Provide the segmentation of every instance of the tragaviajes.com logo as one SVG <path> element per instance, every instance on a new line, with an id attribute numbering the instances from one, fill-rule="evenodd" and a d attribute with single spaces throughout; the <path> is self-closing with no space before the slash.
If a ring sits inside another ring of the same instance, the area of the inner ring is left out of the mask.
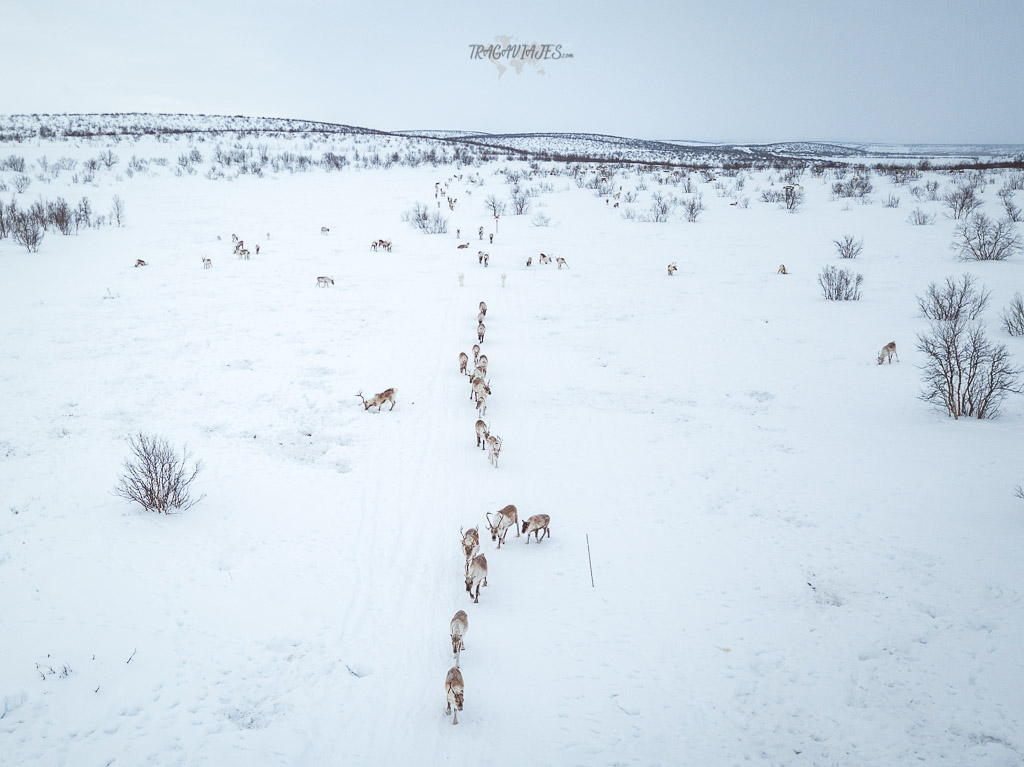
<path id="1" fill-rule="evenodd" d="M 564 51 L 562 44 L 534 43 L 513 43 L 513 36 L 500 35 L 493 38 L 496 42 L 488 45 L 478 44 L 470 44 L 470 59 L 475 60 L 488 60 L 496 66 L 499 78 L 511 67 L 520 75 L 527 66 L 539 75 L 547 74 L 546 66 L 549 62 L 560 61 L 573 58 L 574 54 Z"/>

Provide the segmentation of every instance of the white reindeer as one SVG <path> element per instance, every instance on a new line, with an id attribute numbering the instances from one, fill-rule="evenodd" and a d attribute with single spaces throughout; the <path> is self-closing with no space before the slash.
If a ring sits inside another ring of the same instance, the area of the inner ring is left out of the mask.
<path id="1" fill-rule="evenodd" d="M 482 419 L 478 419 L 475 424 L 476 438 L 476 445 L 483 450 L 486 450 L 486 440 L 489 434 L 487 424 Z"/>
<path id="2" fill-rule="evenodd" d="M 364 410 L 368 410 L 370 407 L 377 406 L 379 413 L 384 402 L 391 402 L 391 407 L 388 411 L 393 410 L 396 403 L 396 389 L 390 388 L 382 392 L 377 394 L 369 400 L 364 399 L 361 389 L 355 396 L 359 397 L 364 405 Z"/>
<path id="3" fill-rule="evenodd" d="M 464 637 L 468 630 L 468 617 L 465 611 L 459 610 L 454 616 L 450 623 L 450 634 L 453 654 L 456 669 L 460 668 L 460 657 L 461 651 L 465 649 L 464 642 Z"/>
<path id="4" fill-rule="evenodd" d="M 485 325 L 481 322 L 482 323 L 478 323 L 477 330 L 478 339 L 479 343 L 483 342 L 486 329 Z"/>
<path id="5" fill-rule="evenodd" d="M 457 712 L 463 710 L 464 696 L 464 680 L 458 667 L 452 667 L 447 673 L 445 683 L 447 706 L 445 714 L 451 714 L 454 705 L 455 712 L 454 714 L 453 725 L 457 725 Z"/>
<path id="6" fill-rule="evenodd" d="M 542 541 L 544 537 L 550 537 L 549 525 L 550 521 L 549 515 L 543 514 L 538 514 L 530 516 L 522 525 L 522 531 L 526 537 L 526 542 L 528 545 L 530 538 L 530 534 L 533 533 L 538 543 Z M 538 535 L 543 530 L 544 536 Z"/>
<path id="7" fill-rule="evenodd" d="M 461 528 L 462 539 L 461 544 L 466 560 L 466 572 L 468 573 L 471 561 L 479 553 L 479 532 L 477 526 L 463 532 Z"/>
<path id="8" fill-rule="evenodd" d="M 468 362 L 468 355 L 464 352 L 459 353 L 460 373 L 463 374 L 467 374 Z"/>
<path id="9" fill-rule="evenodd" d="M 495 468 L 498 468 L 498 460 L 502 446 L 502 438 L 489 434 L 486 439 L 489 455 L 489 460 Z"/>
<path id="10" fill-rule="evenodd" d="M 673 276 L 677 270 L 677 267 L 675 263 L 670 263 L 667 268 L 668 276 Z"/>
<path id="11" fill-rule="evenodd" d="M 212 268 L 212 261 L 211 259 L 207 257 L 203 257 L 202 259 L 203 263 L 203 268 L 206 269 Z"/>
<path id="12" fill-rule="evenodd" d="M 558 269 L 561 269 L 563 265 L 567 268 L 569 268 L 567 263 L 564 258 L 560 257 L 557 257 L 556 260 L 557 266 L 558 264 Z"/>
<path id="13" fill-rule="evenodd" d="M 477 365 L 479 360 L 480 354 L 480 348 L 479 344 L 474 344 L 471 348 L 474 358 L 474 365 Z"/>
<path id="14" fill-rule="evenodd" d="M 322 226 L 320 230 L 321 235 L 325 235 L 329 234 L 329 228 L 325 226 Z"/>
<path id="15" fill-rule="evenodd" d="M 485 555 L 481 553 L 472 558 L 465 580 L 466 590 L 469 595 L 474 598 L 474 603 L 478 603 L 479 599 L 479 593 L 481 586 L 487 586 L 486 582 L 488 571 L 487 561 Z"/>
<path id="16" fill-rule="evenodd" d="M 780 264 L 779 268 L 777 272 L 778 274 L 787 275 L 788 275 L 788 272 L 784 264 Z"/>
<path id="17" fill-rule="evenodd" d="M 886 360 L 890 363 L 894 354 L 899 362 L 899 358 L 896 349 L 896 343 L 894 341 L 883 346 L 877 357 L 878 364 L 881 365 Z"/>
<path id="18" fill-rule="evenodd" d="M 487 304 L 483 301 L 482 300 L 479 304 L 479 310 L 482 315 L 486 316 L 487 312 Z"/>
<path id="19" fill-rule="evenodd" d="M 317 287 L 326 287 L 329 285 L 334 285 L 334 281 L 332 278 L 325 276 L 319 276 L 317 279 Z"/>
<path id="20" fill-rule="evenodd" d="M 511 504 L 496 512 L 489 512 L 485 514 L 490 532 L 493 540 L 498 542 L 497 548 L 500 549 L 509 528 L 515 528 L 516 534 L 516 538 L 520 536 L 518 524 L 518 513 L 516 507 Z"/>
<path id="21" fill-rule="evenodd" d="M 489 382 L 485 381 L 482 377 L 477 376 L 472 379 L 471 384 L 471 399 L 478 402 L 481 397 L 485 398 L 491 394 L 491 391 L 489 387 Z"/>

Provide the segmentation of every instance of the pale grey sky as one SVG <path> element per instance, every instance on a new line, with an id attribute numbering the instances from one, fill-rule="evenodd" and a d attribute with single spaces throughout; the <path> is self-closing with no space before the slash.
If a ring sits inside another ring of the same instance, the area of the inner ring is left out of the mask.
<path id="1" fill-rule="evenodd" d="M 7 77 L 0 93 L 0 113 L 152 111 L 290 117 L 345 123 L 381 129 L 451 128 L 497 132 L 572 131 L 655 138 L 743 141 L 814 139 L 854 141 L 1024 143 L 1024 0 L 862 0 L 856 3 L 801 0 L 662 2 L 592 0 L 588 2 L 386 2 L 352 4 L 322 0 L 96 0 L 0 0 L 0 66 Z M 543 75 L 527 64 L 519 74 L 510 66 L 500 79 L 494 62 L 471 59 L 471 44 L 489 45 L 504 34 L 515 42 L 556 44 L 573 57 L 545 63 Z"/>

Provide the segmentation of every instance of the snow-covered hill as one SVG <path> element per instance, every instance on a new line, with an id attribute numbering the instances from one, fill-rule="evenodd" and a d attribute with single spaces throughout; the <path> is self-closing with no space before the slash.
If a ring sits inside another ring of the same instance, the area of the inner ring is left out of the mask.
<path id="1" fill-rule="evenodd" d="M 92 213 L 76 234 L 47 233 L 37 253 L 0 238 L 0 762 L 4 765 L 735 765 L 1016 765 L 1024 755 L 1024 631 L 1020 436 L 1024 431 L 1024 398 L 1011 398 L 995 421 L 951 420 L 921 401 L 918 296 L 931 282 L 968 272 L 993 291 L 983 322 L 1021 364 L 1024 341 L 1000 331 L 998 313 L 1024 285 L 1024 260 L 959 263 L 950 249 L 955 223 L 926 191 L 964 178 L 934 171 L 876 176 L 868 199 L 836 198 L 831 189 L 845 169 L 675 171 L 483 159 L 473 145 L 388 135 L 242 136 L 230 132 L 0 143 L 1 198 L 25 209 L 38 200 L 90 198 Z M 167 517 L 145 512 L 112 495 L 132 433 L 160 433 L 202 460 L 195 508 Z M 552 537 L 537 545 L 511 533 L 501 549 L 483 534 L 490 574 L 477 605 L 465 595 L 460 532 L 511 502 L 526 516 L 549 513 Z M 475 412 L 457 357 L 476 341 L 478 301 L 486 300 L 487 424 L 504 439 L 499 469 L 475 446 Z M 452 662 L 448 622 L 459 608 L 470 614 L 462 665 L 467 699 L 456 728 L 445 714 L 444 677 Z M 817 276 L 829 264 L 864 274 L 862 301 L 825 302 Z M 1010 170 L 975 176 L 984 212 L 999 217 Z M 418 202 L 447 219 L 447 234 L 423 235 L 402 219 Z M 793 215 L 760 196 L 798 180 L 807 199 Z M 365 411 L 356 394 L 398 389 L 395 410 Z M 848 233 L 865 241 L 858 260 L 839 262 L 832 241 Z M 689 224 L 677 203 L 700 194 L 707 209 Z M 674 201 L 664 223 L 645 222 L 658 198 Z M 894 339 L 900 361 L 878 366 L 878 348 Z M 926 227 L 906 222 L 913 207 L 938 218 Z M 515 185 L 527 192 L 528 211 L 512 215 Z M 489 195 L 508 205 L 497 222 L 484 201 Z M 115 195 L 123 202 L 123 227 L 110 225 Z M 564 257 L 568 268 L 538 264 L 539 253 Z M 234 255 L 231 234 L 243 238 L 251 259 Z M 533 137 L 516 148 L 562 148 Z M 369 250 L 378 238 L 393 241 L 393 252 Z"/>

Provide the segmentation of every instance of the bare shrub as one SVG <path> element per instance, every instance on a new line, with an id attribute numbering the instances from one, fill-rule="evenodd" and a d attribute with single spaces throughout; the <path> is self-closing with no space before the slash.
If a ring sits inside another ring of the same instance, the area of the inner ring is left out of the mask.
<path id="1" fill-rule="evenodd" d="M 832 193 L 835 198 L 864 198 L 874 189 L 869 176 L 855 176 L 847 181 L 838 181 L 833 184 L 832 189 Z"/>
<path id="2" fill-rule="evenodd" d="M 512 211 L 514 215 L 523 215 L 529 212 L 531 205 L 530 195 L 517 184 L 512 187 L 510 201 L 511 201 Z"/>
<path id="3" fill-rule="evenodd" d="M 14 242 L 25 247 L 30 252 L 37 252 L 45 231 L 43 221 L 31 213 L 15 209 L 8 225 Z"/>
<path id="4" fill-rule="evenodd" d="M 958 280 L 953 277 L 947 277 L 944 286 L 940 287 L 934 282 L 929 285 L 923 296 L 917 296 L 918 305 L 921 315 L 931 321 L 947 321 L 960 322 L 977 320 L 987 307 L 992 293 L 983 287 L 979 290 L 976 286 L 976 278 L 966 273 Z"/>
<path id="5" fill-rule="evenodd" d="M 681 206 L 687 221 L 692 223 L 697 222 L 700 215 L 706 208 L 703 202 L 703 198 L 702 194 L 698 193 L 689 198 L 682 201 Z"/>
<path id="6" fill-rule="evenodd" d="M 885 208 L 890 208 L 895 209 L 899 207 L 900 201 L 900 197 L 890 194 L 882 200 L 882 206 Z"/>
<path id="7" fill-rule="evenodd" d="M 1007 309 L 1001 315 L 1004 327 L 1008 334 L 1012 336 L 1024 336 L 1024 300 L 1020 292 L 1016 293 Z"/>
<path id="8" fill-rule="evenodd" d="M 191 498 L 191 485 L 203 465 L 195 460 L 189 469 L 191 454 L 185 448 L 180 455 L 165 438 L 141 433 L 129 439 L 129 446 L 133 457 L 125 460 L 123 473 L 119 478 L 119 483 L 114 490 L 114 494 L 131 502 L 138 502 L 145 510 L 168 514 L 173 510 L 187 510 L 205 497 Z"/>
<path id="9" fill-rule="evenodd" d="M 963 219 L 970 215 L 982 205 L 982 201 L 978 199 L 972 186 L 956 185 L 941 197 L 950 211 L 949 216 L 954 219 Z"/>
<path id="10" fill-rule="evenodd" d="M 833 243 L 840 258 L 847 259 L 855 259 L 863 252 L 863 240 L 857 240 L 851 235 L 846 235 L 841 239 L 833 240 Z"/>
<path id="11" fill-rule="evenodd" d="M 823 292 L 825 299 L 837 301 L 860 300 L 861 296 L 860 287 L 863 281 L 863 275 L 854 273 L 846 269 L 838 269 L 833 266 L 826 266 L 818 276 L 818 280 Z"/>
<path id="12" fill-rule="evenodd" d="M 919 208 L 915 208 L 910 214 L 907 219 L 908 223 L 915 225 L 930 225 L 935 223 L 935 215 L 930 215 L 926 213 Z"/>
<path id="13" fill-rule="evenodd" d="M 802 186 L 785 186 L 783 193 L 783 206 L 788 212 L 793 213 L 797 211 L 803 204 L 805 200 L 805 193 Z"/>
<path id="14" fill-rule="evenodd" d="M 20 194 L 25 193 L 31 184 L 32 180 L 28 175 L 21 174 L 16 176 L 12 180 L 12 184 L 16 192 Z"/>
<path id="15" fill-rule="evenodd" d="M 486 197 L 484 201 L 485 206 L 490 209 L 492 216 L 498 216 L 503 215 L 506 211 L 506 203 L 495 195 L 491 194 Z"/>
<path id="16" fill-rule="evenodd" d="M 443 234 L 447 232 L 448 218 L 442 216 L 438 210 L 431 211 L 425 203 L 416 203 L 413 208 L 403 213 L 401 219 L 425 234 Z"/>
<path id="17" fill-rule="evenodd" d="M 542 212 L 537 212 L 534 216 L 531 221 L 532 225 L 536 227 L 547 227 L 550 223 L 550 217 Z"/>
<path id="18" fill-rule="evenodd" d="M 125 213 L 125 206 L 122 198 L 118 195 L 114 195 L 112 205 L 111 217 L 116 223 L 117 228 L 122 226 Z"/>
<path id="19" fill-rule="evenodd" d="M 1004 399 L 1012 393 L 1024 393 L 1019 378 L 1024 369 L 1012 365 L 1006 345 L 995 345 L 987 337 L 982 324 L 961 320 L 932 322 L 928 332 L 918 335 L 918 350 L 925 354 L 926 362 L 922 368 L 924 376 L 924 389 L 919 396 L 925 401 L 933 403 L 956 420 L 962 416 L 982 419 L 995 418 Z"/>
<path id="20" fill-rule="evenodd" d="M 958 225 L 954 231 L 954 247 L 961 259 L 982 261 L 995 260 L 1004 260 L 1018 253 L 1021 249 L 1021 240 L 1012 222 L 1006 221 L 994 222 L 983 214 L 977 213 Z"/>
<path id="21" fill-rule="evenodd" d="M 1003 198 L 1004 207 L 1008 221 L 1015 223 L 1023 221 L 1021 208 L 1014 204 L 1012 197 L 1007 196 Z"/>

